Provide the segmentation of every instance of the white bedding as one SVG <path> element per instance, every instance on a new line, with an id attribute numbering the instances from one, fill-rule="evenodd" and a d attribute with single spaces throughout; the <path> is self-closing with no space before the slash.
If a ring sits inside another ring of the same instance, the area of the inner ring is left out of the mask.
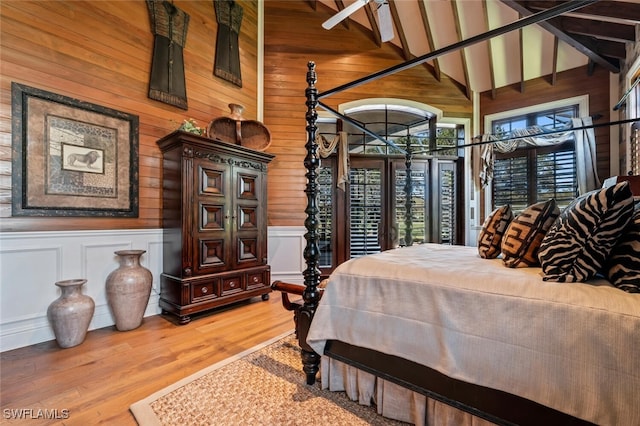
<path id="1" fill-rule="evenodd" d="M 640 405 L 637 399 L 640 394 L 640 295 L 624 293 L 604 280 L 595 280 L 588 283 L 555 283 L 542 281 L 540 268 L 506 268 L 499 259 L 489 260 L 480 258 L 475 247 L 422 244 L 354 259 L 339 266 L 331 276 L 312 322 L 307 341 L 317 353 L 322 354 L 326 340 L 333 339 L 395 355 L 426 365 L 455 378 L 515 394 L 600 425 L 640 425 Z"/>

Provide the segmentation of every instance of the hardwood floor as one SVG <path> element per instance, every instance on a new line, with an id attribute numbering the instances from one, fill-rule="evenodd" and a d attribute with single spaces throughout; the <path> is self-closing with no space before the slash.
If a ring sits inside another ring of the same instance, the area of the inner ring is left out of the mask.
<path id="1" fill-rule="evenodd" d="M 55 340 L 0 353 L 0 403 L 2 410 L 0 424 L 17 424 L 42 425 L 46 424 L 85 425 L 106 424 L 123 426 L 137 424 L 128 407 L 135 402 L 179 380 L 208 366 L 294 328 L 293 314 L 282 307 L 280 292 L 271 292 L 269 301 L 262 301 L 259 297 L 196 317 L 187 325 L 177 325 L 170 317 L 158 316 L 146 317 L 139 329 L 120 333 L 114 326 L 90 331 L 82 344 L 73 348 L 60 349 Z M 7 418 L 22 408 L 22 414 L 36 417 L 38 409 L 57 410 L 58 417 L 64 417 L 68 411 L 68 418 L 55 420 L 38 419 L 18 420 Z M 33 409 L 32 415 L 23 410 Z"/>

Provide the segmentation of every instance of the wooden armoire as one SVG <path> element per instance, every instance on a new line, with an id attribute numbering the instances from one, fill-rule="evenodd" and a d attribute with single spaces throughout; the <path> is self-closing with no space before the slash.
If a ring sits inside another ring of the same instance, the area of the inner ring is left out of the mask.
<path id="1" fill-rule="evenodd" d="M 270 290 L 270 268 L 267 262 L 267 166 L 274 156 L 270 154 L 180 131 L 176 131 L 157 141 L 163 156 L 163 218 L 163 272 L 161 278 L 160 306 L 164 314 L 175 314 L 182 325 L 191 321 L 191 315 L 242 300 L 258 296 L 267 301 Z"/>

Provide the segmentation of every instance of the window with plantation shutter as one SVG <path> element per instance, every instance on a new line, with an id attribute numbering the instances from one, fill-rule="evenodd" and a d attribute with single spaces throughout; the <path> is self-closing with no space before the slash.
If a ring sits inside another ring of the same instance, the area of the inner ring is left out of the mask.
<path id="1" fill-rule="evenodd" d="M 561 148 L 553 148 L 517 150 L 509 155 L 497 155 L 494 164 L 494 176 L 493 193 L 494 207 L 510 204 L 514 212 L 520 212 L 530 205 L 535 203 L 553 198 L 556 202 L 560 209 L 567 206 L 577 195 L 576 158 L 572 142 L 561 145 Z"/>
<path id="2" fill-rule="evenodd" d="M 628 170 L 621 169 L 622 174 L 640 175 L 640 121 L 635 121 L 624 130 L 628 130 L 628 146 L 627 150 L 628 160 L 627 159 Z M 626 117 L 631 119 L 640 117 L 640 67 L 633 72 L 633 83 L 629 82 L 632 88 L 627 102 Z"/>
<path id="3" fill-rule="evenodd" d="M 379 241 L 379 229 L 382 217 L 381 172 L 380 168 L 351 168 L 350 173 L 350 206 L 349 210 L 350 216 L 350 258 L 381 252 Z"/>
<path id="4" fill-rule="evenodd" d="M 631 140 L 630 144 L 631 152 L 631 174 L 636 175 L 640 175 L 640 123 L 636 122 L 631 128 Z"/>
<path id="5" fill-rule="evenodd" d="M 411 197 L 410 201 L 411 209 L 411 243 L 422 243 L 429 240 L 427 234 L 427 194 L 428 174 L 426 164 L 422 163 L 412 165 L 411 178 Z M 407 170 L 401 166 L 398 166 L 395 171 L 395 230 L 396 234 L 394 244 L 402 246 L 407 245 L 406 235 L 406 222 L 407 218 L 406 209 L 407 204 L 406 183 Z"/>
<path id="6" fill-rule="evenodd" d="M 334 226 L 333 219 L 333 197 L 334 179 L 331 167 L 322 167 L 318 169 L 318 191 L 317 200 L 318 212 L 317 216 L 319 223 L 318 229 L 319 233 L 319 252 L 320 250 L 319 264 L 320 268 L 330 268 L 334 264 L 331 243 L 333 236 L 333 230 Z"/>
<path id="7" fill-rule="evenodd" d="M 317 203 L 319 266 L 322 276 L 328 276 L 334 268 L 347 260 L 406 245 L 433 242 L 460 244 L 465 234 L 459 230 L 464 226 L 457 204 L 462 202 L 460 194 L 464 187 L 461 181 L 464 150 L 458 147 L 465 142 L 464 124 L 435 123 L 435 115 L 414 105 L 390 105 L 377 103 L 358 105 L 344 111 L 357 125 L 347 120 L 324 117 L 318 119 L 317 138 L 323 151 L 317 179 L 318 189 Z M 347 137 L 334 150 L 327 149 L 339 134 Z M 412 184 L 408 184 L 407 161 L 410 165 Z M 412 224 L 407 226 L 407 208 Z M 348 178 L 339 174 L 348 169 Z M 338 188 L 337 182 L 346 182 Z"/>
<path id="8" fill-rule="evenodd" d="M 628 149 L 627 153 L 628 157 L 628 170 L 622 169 L 623 174 L 640 175 L 640 121 L 635 121 L 626 130 L 628 129 Z M 636 118 L 640 117 L 640 84 L 637 83 L 640 78 L 640 70 L 636 70 L 634 78 L 633 88 L 630 94 L 628 102 L 628 106 L 626 114 L 627 118 Z"/>
<path id="9" fill-rule="evenodd" d="M 455 244 L 456 238 L 456 191 L 455 168 L 455 164 L 451 162 L 446 163 L 438 163 L 438 169 L 439 179 L 438 179 L 440 199 L 439 208 L 440 242 L 444 244 Z"/>
<path id="10" fill-rule="evenodd" d="M 494 207 L 509 204 L 514 211 L 522 211 L 529 203 L 529 182 L 528 177 L 529 173 L 528 160 L 528 156 L 523 155 L 519 156 L 506 158 L 496 158 L 494 165 L 494 176 L 493 193 Z"/>
<path id="11" fill-rule="evenodd" d="M 536 158 L 536 201 L 542 201 L 554 198 L 558 206 L 562 208 L 568 205 L 577 195 L 576 191 L 577 185 L 575 151 L 571 145 L 568 149 L 561 150 L 545 153 L 537 153 Z"/>
<path id="12" fill-rule="evenodd" d="M 493 187 L 492 186 L 493 208 L 509 204 L 516 214 L 532 204 L 554 198 L 560 209 L 566 207 L 578 195 L 574 141 L 570 139 L 560 144 L 547 146 L 532 146 L 520 141 L 514 141 L 516 148 L 510 153 L 495 153 Z M 498 136 L 512 133 L 514 129 L 523 129 L 532 126 L 537 126 L 545 131 L 564 129 L 579 114 L 577 105 L 506 118 L 492 123 L 493 132 Z"/>

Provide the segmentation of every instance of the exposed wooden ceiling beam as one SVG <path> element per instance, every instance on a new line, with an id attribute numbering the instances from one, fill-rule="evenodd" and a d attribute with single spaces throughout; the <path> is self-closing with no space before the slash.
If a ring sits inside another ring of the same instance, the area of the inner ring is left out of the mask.
<path id="1" fill-rule="evenodd" d="M 336 5 L 339 12 L 345 8 L 344 2 L 341 0 L 335 0 Z M 347 17 L 340 23 L 347 29 L 351 28 L 350 27 L 349 22 L 350 21 L 349 17 Z"/>
<path id="2" fill-rule="evenodd" d="M 391 14 L 395 29 L 396 35 L 400 40 L 403 54 L 405 60 L 411 59 L 415 56 L 411 53 L 407 38 L 402 25 L 395 0 L 387 0 L 389 4 Z"/>
<path id="3" fill-rule="evenodd" d="M 552 71 L 550 83 L 552 86 L 556 84 L 557 78 L 558 56 L 558 50 L 559 40 L 557 36 L 554 36 L 553 57 Z"/>
<path id="4" fill-rule="evenodd" d="M 489 68 L 491 88 L 491 95 L 492 99 L 495 99 L 497 94 L 495 78 L 495 72 L 493 60 L 494 60 L 493 55 L 492 44 L 491 40 L 487 40 L 487 48 L 488 54 Z M 487 6 L 487 0 L 483 0 L 482 2 L 484 18 L 487 30 L 491 28 L 490 27 L 489 16 Z"/>
<path id="5" fill-rule="evenodd" d="M 626 56 L 626 48 L 624 43 L 621 43 L 607 40 L 597 39 L 591 37 L 579 35 L 575 34 L 577 35 L 573 35 L 576 40 L 581 41 L 582 44 L 586 45 L 590 43 L 593 49 L 597 50 L 600 54 L 609 58 L 624 59 Z"/>
<path id="6" fill-rule="evenodd" d="M 397 73 L 456 50 L 499 36 L 535 23 L 539 23 L 568 12 L 582 8 L 597 1 L 598 0 L 572 0 L 572 1 L 559 4 L 552 8 L 542 11 L 519 20 L 458 42 L 388 68 L 373 73 L 369 75 L 318 94 L 318 99 L 322 99 L 336 93 Z"/>
<path id="7" fill-rule="evenodd" d="M 524 56 L 524 49 L 525 51 L 523 30 L 522 28 L 518 30 L 519 36 L 519 51 L 520 73 L 520 93 L 524 93 L 525 89 Z M 522 15 L 518 16 L 521 20 Z"/>
<path id="8" fill-rule="evenodd" d="M 592 15 L 606 17 L 615 19 L 632 21 L 640 23 L 640 3 L 636 3 L 617 1 L 602 1 L 581 8 L 577 13 L 587 15 Z M 534 10 L 544 10 L 558 5 L 558 1 L 546 1 L 528 0 L 526 3 L 529 9 Z"/>
<path id="9" fill-rule="evenodd" d="M 378 25 L 375 18 L 374 2 L 369 2 L 364 8 L 371 28 L 373 33 L 374 40 L 378 47 L 382 47 L 381 33 Z"/>
<path id="10" fill-rule="evenodd" d="M 546 20 L 537 23 L 542 27 L 573 47 L 585 55 L 595 63 L 602 66 L 606 69 L 613 73 L 620 73 L 620 65 L 603 56 L 598 50 L 594 42 L 580 36 L 567 33 L 558 27 L 557 21 L 550 22 L 550 20 Z M 500 0 L 524 16 L 530 16 L 535 12 L 529 8 L 529 3 L 521 0 Z"/>
<path id="11" fill-rule="evenodd" d="M 471 92 L 469 74 L 466 52 L 464 48 L 462 48 L 459 50 L 462 63 L 462 67 L 464 76 L 465 96 L 469 99 L 471 99 Z M 453 11 L 455 27 L 458 41 L 463 40 L 461 25 L 458 11 L 458 7 L 457 0 L 451 0 L 452 11 Z"/>
<path id="12" fill-rule="evenodd" d="M 427 37 L 428 46 L 430 51 L 435 51 L 434 41 L 433 43 L 434 38 L 431 26 L 429 23 L 428 16 L 426 9 L 425 2 L 427 0 L 418 0 L 418 3 L 423 24 Z M 441 72 L 438 58 L 434 58 L 433 63 L 434 77 L 439 81 L 441 81 Z"/>
<path id="13" fill-rule="evenodd" d="M 570 17 L 562 17 L 557 20 L 559 20 L 559 28 L 567 32 L 575 34 L 590 35 L 599 38 L 622 42 L 635 42 L 635 25 L 618 24 L 590 19 L 586 19 Z"/>

